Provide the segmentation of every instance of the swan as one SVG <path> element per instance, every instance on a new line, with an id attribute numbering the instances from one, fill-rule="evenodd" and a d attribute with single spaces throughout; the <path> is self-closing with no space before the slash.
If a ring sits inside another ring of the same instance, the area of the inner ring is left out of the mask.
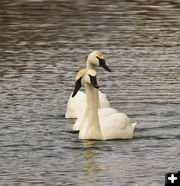
<path id="1" fill-rule="evenodd" d="M 96 78 L 96 67 L 101 66 L 107 71 L 111 71 L 105 62 L 103 54 L 99 51 L 96 50 L 89 54 L 86 65 L 86 70 L 84 75 L 83 73 L 83 80 L 85 85 L 85 89 L 87 98 L 86 101 L 87 101 L 86 108 L 83 114 L 76 122 L 73 127 L 73 130 L 79 129 L 79 139 L 90 139 L 99 140 L 120 139 L 129 139 L 133 138 L 136 123 L 131 123 L 127 115 L 123 113 L 119 113 L 117 110 L 110 108 L 98 108 L 99 102 L 98 86 Z M 76 87 L 74 90 L 73 97 L 77 93 Z"/>
<path id="2" fill-rule="evenodd" d="M 84 92 L 80 91 L 79 90 L 84 83 L 84 76 L 86 73 L 86 69 L 81 69 L 77 74 L 76 76 L 75 89 L 74 93 L 71 94 L 69 98 L 67 103 L 66 110 L 65 118 L 79 118 L 85 110 L 86 106 L 86 94 Z M 104 94 L 99 90 L 98 92 L 99 94 L 99 108 L 106 108 L 110 107 L 110 104 L 108 100 L 106 95 Z"/>

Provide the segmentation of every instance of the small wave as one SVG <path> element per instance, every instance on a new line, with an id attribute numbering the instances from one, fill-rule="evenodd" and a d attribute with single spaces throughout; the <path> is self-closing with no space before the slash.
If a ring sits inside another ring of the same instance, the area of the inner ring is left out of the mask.
<path id="1" fill-rule="evenodd" d="M 152 130 L 156 129 L 154 130 L 161 129 L 168 129 L 175 128 L 179 128 L 180 126 L 179 124 L 172 124 L 170 125 L 166 125 L 154 127 L 142 128 L 136 128 L 136 131 L 140 132 L 145 131 Z"/>
<path id="2" fill-rule="evenodd" d="M 177 136 L 170 135 L 168 136 L 157 136 L 153 135 L 155 136 L 151 135 L 147 135 L 145 136 L 136 136 L 132 139 L 136 140 L 140 140 L 138 139 L 143 140 L 141 139 L 146 140 L 159 140 L 174 139 L 178 139 Z"/>

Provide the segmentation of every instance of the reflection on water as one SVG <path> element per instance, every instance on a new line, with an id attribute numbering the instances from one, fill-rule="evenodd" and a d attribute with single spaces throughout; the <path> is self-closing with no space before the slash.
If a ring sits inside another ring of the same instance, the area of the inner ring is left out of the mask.
<path id="1" fill-rule="evenodd" d="M 87 165 L 85 166 L 85 170 L 87 173 L 87 175 L 92 175 L 97 173 L 100 172 L 100 169 L 98 169 L 93 161 L 94 157 L 95 157 L 95 153 L 90 150 L 89 150 L 84 153 L 85 161 L 87 161 Z"/>
<path id="2" fill-rule="evenodd" d="M 102 171 L 98 165 L 96 161 L 96 157 L 98 154 L 98 152 L 96 152 L 93 150 L 89 150 L 89 148 L 94 149 L 92 148 L 96 146 L 96 142 L 92 142 L 88 141 L 89 142 L 85 143 L 85 147 L 88 149 L 85 151 L 84 152 L 83 158 L 85 163 L 84 168 L 84 176 L 82 182 L 83 180 L 83 184 L 85 182 L 93 184 L 97 185 L 95 184 L 97 184 L 99 180 L 96 177 L 96 175 Z"/>
<path id="3" fill-rule="evenodd" d="M 0 15 L 0 136 L 0 185 L 9 185 L 31 184 L 40 185 L 121 185 L 164 185 L 164 172 L 173 171 L 179 162 L 179 151 L 180 145 L 179 141 L 180 105 L 180 65 L 179 61 L 180 53 L 179 37 L 180 33 L 180 2 L 176 0 L 161 0 L 151 1 L 143 0 L 99 1 L 79 0 L 75 1 L 55 0 L 1 0 Z M 134 140 L 123 140 L 100 142 L 78 141 L 78 134 L 72 132 L 72 122 L 64 118 L 66 102 L 74 86 L 74 80 L 75 74 L 79 69 L 84 67 L 87 56 L 93 49 L 98 49 L 103 52 L 113 72 L 109 73 L 102 69 L 98 69 L 98 79 L 101 90 L 108 96 L 112 106 L 123 112 L 127 113 L 133 121 L 139 121 Z"/>

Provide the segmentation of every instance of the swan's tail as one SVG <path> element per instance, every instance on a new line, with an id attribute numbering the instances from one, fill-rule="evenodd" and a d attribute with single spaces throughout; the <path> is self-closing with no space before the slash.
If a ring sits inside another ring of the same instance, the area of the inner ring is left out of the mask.
<path id="1" fill-rule="evenodd" d="M 137 123 L 137 122 L 133 123 L 132 124 L 133 129 L 135 129 L 135 127 Z"/>

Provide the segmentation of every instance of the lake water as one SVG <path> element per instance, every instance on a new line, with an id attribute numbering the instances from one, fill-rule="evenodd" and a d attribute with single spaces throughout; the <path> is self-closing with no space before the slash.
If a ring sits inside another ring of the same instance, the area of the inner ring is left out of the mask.
<path id="1" fill-rule="evenodd" d="M 0 185 L 14 186 L 19 185 L 63 185 L 86 185 L 155 186 L 164 185 L 166 172 L 175 172 L 180 170 L 180 61 L 180 2 L 176 0 L 167 1 L 117 0 L 92 1 L 88 0 L 67 1 L 59 0 L 1 0 L 0 15 Z M 67 100 L 73 89 L 76 71 L 85 67 L 87 55 L 95 49 L 102 51 L 113 72 L 108 72 L 98 68 L 98 83 L 102 92 L 106 94 L 112 106 L 122 112 L 127 113 L 131 120 L 138 122 L 133 140 L 99 141 L 86 141 L 78 139 L 78 134 L 72 132 L 72 121 L 64 118 Z"/>

